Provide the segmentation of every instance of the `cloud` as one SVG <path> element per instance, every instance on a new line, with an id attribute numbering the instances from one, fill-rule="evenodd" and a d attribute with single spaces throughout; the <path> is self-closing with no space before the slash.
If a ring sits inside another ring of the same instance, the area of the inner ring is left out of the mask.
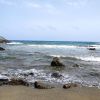
<path id="1" fill-rule="evenodd" d="M 78 7 L 82 7 L 87 5 L 89 0 L 64 0 L 64 1 L 66 5 L 67 6 Z"/>
<path id="2" fill-rule="evenodd" d="M 22 3 L 26 5 L 26 7 L 37 8 L 41 8 L 42 6 L 40 4 L 32 2 L 28 2 L 26 1 Z"/>
<path id="3" fill-rule="evenodd" d="M 17 3 L 10 1 L 12 0 L 0 0 L 0 4 L 11 6 L 15 6 L 16 4 Z"/>

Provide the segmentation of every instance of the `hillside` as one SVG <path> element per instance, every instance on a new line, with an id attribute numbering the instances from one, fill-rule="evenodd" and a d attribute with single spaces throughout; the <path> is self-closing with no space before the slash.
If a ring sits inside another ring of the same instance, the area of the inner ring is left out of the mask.
<path id="1" fill-rule="evenodd" d="M 5 37 L 0 36 L 0 43 L 6 43 L 10 41 L 4 38 Z"/>

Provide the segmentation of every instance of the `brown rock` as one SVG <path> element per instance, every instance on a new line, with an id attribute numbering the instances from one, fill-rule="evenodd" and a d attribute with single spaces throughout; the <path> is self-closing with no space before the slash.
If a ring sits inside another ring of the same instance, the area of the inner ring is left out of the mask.
<path id="1" fill-rule="evenodd" d="M 65 65 L 61 63 L 58 57 L 54 57 L 51 63 L 51 66 L 63 66 Z"/>
<path id="2" fill-rule="evenodd" d="M 68 89 L 73 87 L 77 87 L 78 85 L 74 83 L 70 83 L 63 85 L 64 90 L 65 89 Z"/>
<path id="3" fill-rule="evenodd" d="M 21 85 L 28 86 L 29 84 L 23 80 L 21 79 L 11 79 L 8 84 L 11 85 Z"/>
<path id="4" fill-rule="evenodd" d="M 38 89 L 48 89 L 55 88 L 51 86 L 41 82 L 37 82 L 37 80 L 34 84 L 34 87 Z"/>

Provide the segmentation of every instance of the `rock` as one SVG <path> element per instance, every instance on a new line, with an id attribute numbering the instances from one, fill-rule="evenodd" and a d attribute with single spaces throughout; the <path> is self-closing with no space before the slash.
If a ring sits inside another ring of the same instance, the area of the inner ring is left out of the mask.
<path id="1" fill-rule="evenodd" d="M 70 83 L 63 85 L 64 90 L 65 89 L 68 89 L 73 87 L 77 87 L 78 85 L 74 83 Z"/>
<path id="2" fill-rule="evenodd" d="M 1 47 L 0 46 L 0 51 L 4 51 L 5 49 Z"/>
<path id="3" fill-rule="evenodd" d="M 8 84 L 11 85 L 21 85 L 28 86 L 29 84 L 23 80 L 21 79 L 11 79 Z"/>
<path id="4" fill-rule="evenodd" d="M 0 85 L 4 85 L 8 84 L 9 80 L 6 78 L 4 79 L 0 79 Z"/>
<path id="5" fill-rule="evenodd" d="M 88 48 L 88 50 L 96 50 L 96 48 Z"/>
<path id="6" fill-rule="evenodd" d="M 62 75 L 58 73 L 52 73 L 51 76 L 55 78 L 59 78 L 63 76 Z"/>
<path id="7" fill-rule="evenodd" d="M 20 75 L 24 75 L 26 77 L 30 75 L 30 76 L 34 76 L 34 73 L 30 72 L 31 73 L 25 73 Z"/>
<path id="8" fill-rule="evenodd" d="M 51 66 L 63 66 L 65 65 L 60 62 L 58 57 L 54 57 L 52 63 L 51 61 Z"/>
<path id="9" fill-rule="evenodd" d="M 81 67 L 77 64 L 75 64 L 71 67 Z"/>
<path id="10" fill-rule="evenodd" d="M 10 42 L 10 41 L 1 36 L 0 37 L 0 43 L 6 43 Z"/>
<path id="11" fill-rule="evenodd" d="M 30 73 L 27 74 L 33 76 L 34 76 L 34 73 L 30 72 Z"/>
<path id="12" fill-rule="evenodd" d="M 95 50 L 97 49 L 93 46 L 90 46 L 86 49 L 91 50 Z"/>
<path id="13" fill-rule="evenodd" d="M 38 89 L 48 89 L 55 88 L 51 86 L 41 82 L 37 82 L 37 80 L 34 84 L 34 87 Z"/>
<path id="14" fill-rule="evenodd" d="M 5 85 L 9 82 L 9 78 L 5 76 L 0 74 L 0 85 Z"/>

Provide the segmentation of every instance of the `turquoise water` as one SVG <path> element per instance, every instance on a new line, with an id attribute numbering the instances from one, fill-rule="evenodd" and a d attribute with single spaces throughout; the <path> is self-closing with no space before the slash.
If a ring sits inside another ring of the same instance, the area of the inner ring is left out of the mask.
<path id="1" fill-rule="evenodd" d="M 26 44 L 36 44 L 45 45 L 43 44 L 52 45 L 71 45 L 80 46 L 84 46 L 93 45 L 100 44 L 99 42 L 86 42 L 72 41 L 35 41 L 27 40 L 29 41 L 23 40 L 14 40 L 11 42 L 16 42 L 17 43 L 18 42 Z"/>

